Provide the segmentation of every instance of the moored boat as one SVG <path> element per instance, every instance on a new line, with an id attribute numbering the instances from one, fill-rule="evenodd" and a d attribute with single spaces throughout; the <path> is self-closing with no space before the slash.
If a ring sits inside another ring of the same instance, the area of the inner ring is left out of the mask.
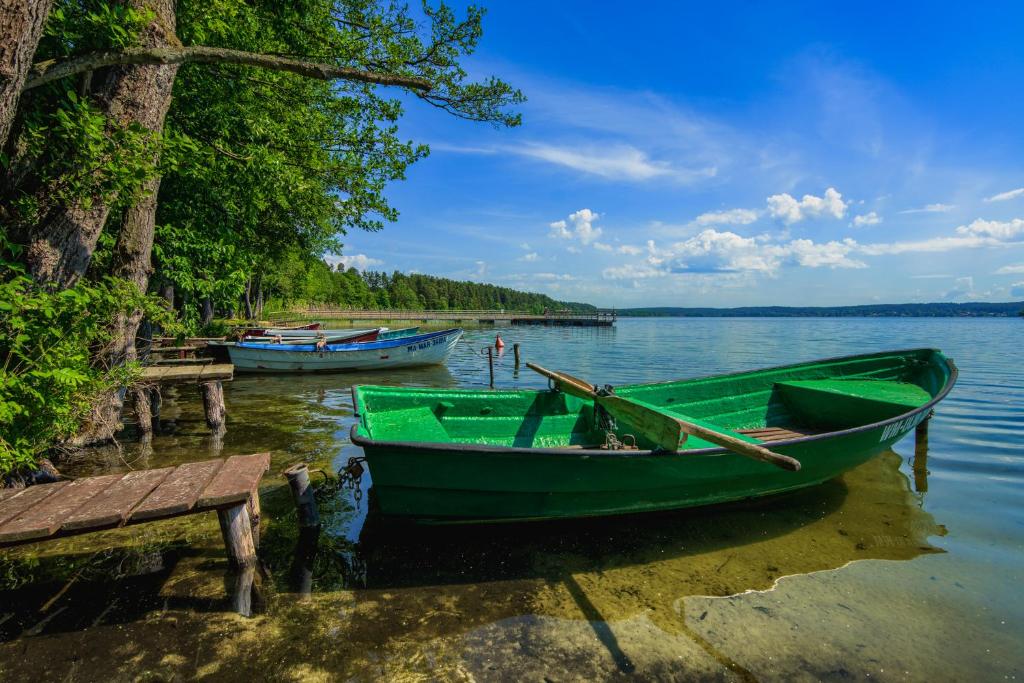
<path id="1" fill-rule="evenodd" d="M 226 347 L 237 372 L 336 372 L 400 368 L 444 363 L 463 334 L 462 329 L 454 328 L 441 331 L 387 340 L 355 343 L 328 344 L 319 349 L 315 344 L 285 344 L 240 342 Z"/>
<path id="2" fill-rule="evenodd" d="M 658 446 L 648 424 L 611 419 L 603 407 L 607 393 L 590 400 L 556 389 L 544 391 L 485 391 L 367 386 L 352 387 L 358 421 L 352 428 L 351 439 L 364 450 L 381 512 L 439 523 L 526 520 L 621 514 L 681 508 L 739 500 L 803 488 L 834 478 L 891 446 L 928 417 L 933 407 L 950 391 L 958 375 L 954 364 L 935 349 L 918 349 L 844 357 L 712 377 L 617 387 L 611 397 L 694 428 L 675 451 Z M 740 448 L 718 446 L 738 441 L 770 451 L 785 461 L 797 461 L 797 472 L 739 455 Z"/>

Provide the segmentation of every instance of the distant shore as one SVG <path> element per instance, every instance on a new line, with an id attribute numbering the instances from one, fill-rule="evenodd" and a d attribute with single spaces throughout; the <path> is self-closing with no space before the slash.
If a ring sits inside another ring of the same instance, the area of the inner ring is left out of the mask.
<path id="1" fill-rule="evenodd" d="M 1016 302 L 922 303 L 885 304 L 827 307 L 797 307 L 775 306 L 723 308 L 648 307 L 617 309 L 618 317 L 1015 317 L 1024 315 L 1024 301 Z"/>

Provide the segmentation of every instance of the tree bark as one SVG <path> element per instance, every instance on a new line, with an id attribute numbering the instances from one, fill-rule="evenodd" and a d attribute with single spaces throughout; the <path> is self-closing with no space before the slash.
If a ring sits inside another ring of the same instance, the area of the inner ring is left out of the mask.
<path id="1" fill-rule="evenodd" d="M 97 198 L 87 209 L 81 203 L 55 206 L 34 230 L 26 254 L 26 260 L 35 279 L 58 289 L 70 287 L 80 279 L 88 267 L 114 198 L 103 201 Z M 140 124 L 157 135 L 162 131 L 164 119 L 171 101 L 171 92 L 178 65 L 119 66 L 111 69 L 97 89 L 97 99 L 108 117 L 117 125 Z M 155 19 L 143 30 L 140 40 L 147 47 L 177 46 L 174 0 L 128 0 L 133 7 L 152 9 Z M 145 236 L 129 238 L 139 243 L 129 248 L 146 252 L 144 268 L 148 282 L 149 256 L 153 238 L 150 234 L 147 247 Z M 159 178 L 148 182 L 143 193 L 155 193 L 159 185 Z M 127 279 L 137 279 L 132 273 L 140 267 L 137 263 L 128 267 Z M 128 229 L 134 207 L 129 212 L 124 229 Z M 150 204 L 155 210 L 155 195 Z M 148 202 L 144 195 L 140 203 Z"/>
<path id="2" fill-rule="evenodd" d="M 17 110 L 17 106 L 27 78 L 37 46 L 52 5 L 52 0 L 0 0 L 0 149 L 4 148 Z"/>
<path id="3" fill-rule="evenodd" d="M 146 292 L 152 270 L 151 255 L 154 241 L 157 198 L 161 178 L 155 177 L 145 183 L 139 198 L 126 212 L 114 247 L 111 274 L 135 285 L 142 294 Z M 118 77 L 117 89 L 121 94 L 121 113 L 156 133 L 161 132 L 172 98 L 172 89 L 178 66 L 128 66 Z M 106 367 L 113 367 L 137 360 L 136 339 L 143 312 L 136 310 L 118 314 L 113 322 L 112 342 L 101 352 L 100 362 Z M 119 417 L 124 403 L 116 391 L 97 402 L 92 418 L 75 440 L 80 446 L 109 440 L 120 425 Z M 175 17 L 173 0 L 130 0 L 137 6 L 149 8 L 157 14 L 146 32 L 150 40 L 177 40 L 174 35 Z M 95 238 L 88 252 L 90 257 L 95 245 Z M 100 223 L 94 235 L 99 236 Z"/>

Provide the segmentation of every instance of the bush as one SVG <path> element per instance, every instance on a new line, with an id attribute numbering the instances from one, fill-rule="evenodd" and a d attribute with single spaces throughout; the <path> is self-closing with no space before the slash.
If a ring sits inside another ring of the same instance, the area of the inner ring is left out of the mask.
<path id="1" fill-rule="evenodd" d="M 145 296 L 131 283 L 110 278 L 97 283 L 84 282 L 66 290 L 54 292 L 39 286 L 19 266 L 0 257 L 0 475 L 33 469 L 41 456 L 60 442 L 76 434 L 90 413 L 91 406 L 105 393 L 131 384 L 138 375 L 137 363 L 106 369 L 96 361 L 100 351 L 113 339 L 112 321 L 118 313 L 142 310 L 152 319 L 165 322 L 168 315 L 155 298 Z"/>

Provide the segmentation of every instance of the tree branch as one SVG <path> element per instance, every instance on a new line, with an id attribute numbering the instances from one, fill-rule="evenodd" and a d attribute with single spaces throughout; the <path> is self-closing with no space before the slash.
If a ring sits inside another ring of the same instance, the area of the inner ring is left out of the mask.
<path id="1" fill-rule="evenodd" d="M 50 60 L 34 64 L 29 71 L 23 90 L 28 90 L 62 78 L 105 67 L 129 64 L 167 64 L 206 63 L 211 64 L 230 63 L 288 72 L 322 80 L 346 80 L 379 85 L 403 87 L 427 93 L 434 87 L 428 79 L 413 76 L 370 71 L 324 63 L 311 62 L 292 58 L 221 48 L 198 46 L 187 47 L 130 48 L 120 51 L 95 52 L 62 60 Z"/>

